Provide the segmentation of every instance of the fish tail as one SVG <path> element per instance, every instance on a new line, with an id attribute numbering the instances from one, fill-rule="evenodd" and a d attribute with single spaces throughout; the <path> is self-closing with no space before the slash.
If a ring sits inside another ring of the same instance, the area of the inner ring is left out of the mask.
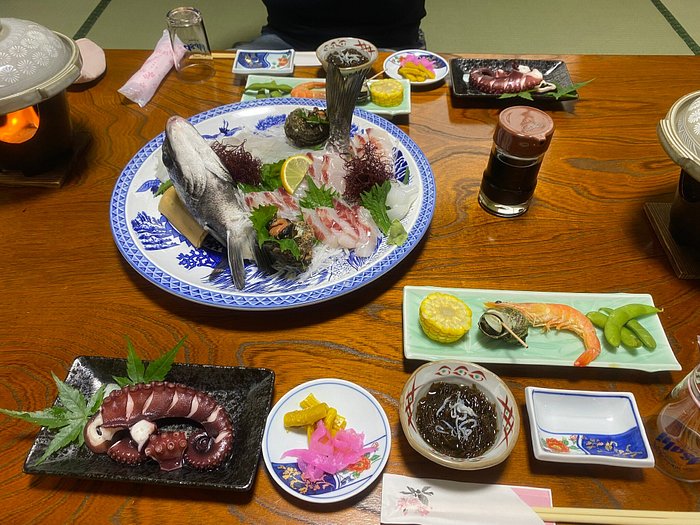
<path id="1" fill-rule="evenodd" d="M 226 235 L 227 254 L 229 266 L 231 273 L 232 280 L 237 289 L 242 290 L 245 286 L 245 267 L 244 263 L 243 250 L 239 240 L 232 237 L 230 230 L 227 230 Z"/>

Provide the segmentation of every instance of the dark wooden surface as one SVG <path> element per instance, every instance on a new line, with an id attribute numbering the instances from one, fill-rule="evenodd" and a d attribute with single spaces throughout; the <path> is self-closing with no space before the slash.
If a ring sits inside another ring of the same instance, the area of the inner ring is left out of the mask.
<path id="1" fill-rule="evenodd" d="M 437 192 L 435 215 L 424 241 L 406 260 L 381 279 L 347 296 L 316 306 L 280 312 L 250 313 L 217 309 L 184 301 L 150 284 L 132 269 L 116 249 L 109 226 L 109 203 L 115 182 L 131 157 L 162 130 L 170 114 L 189 116 L 241 98 L 242 82 L 231 73 L 231 60 L 216 60 L 217 76 L 202 85 L 185 84 L 170 74 L 145 109 L 125 100 L 116 91 L 143 63 L 148 52 L 108 50 L 106 75 L 95 84 L 69 90 L 68 97 L 75 128 L 92 138 L 76 171 L 61 189 L 3 188 L 0 192 L 0 276 L 0 407 L 35 411 L 52 403 L 56 394 L 50 372 L 63 378 L 75 355 L 125 356 L 125 335 L 145 357 L 154 358 L 184 335 L 188 337 L 180 362 L 269 367 L 276 372 L 275 401 L 299 382 L 332 375 L 367 387 L 385 408 L 391 422 L 393 446 L 385 472 L 474 482 L 530 485 L 552 488 L 555 505 L 668 510 L 700 510 L 700 486 L 676 482 L 655 470 L 574 466 L 536 461 L 532 455 L 523 392 L 527 385 L 634 392 L 643 417 L 651 414 L 671 387 L 700 360 L 697 339 L 700 328 L 700 293 L 697 282 L 677 279 L 643 212 L 644 202 L 671 202 L 679 171 L 659 145 L 655 126 L 676 100 L 700 86 L 696 57 L 564 56 L 574 81 L 596 79 L 580 91 L 580 101 L 548 110 L 557 127 L 542 168 L 532 209 L 521 218 L 505 220 L 483 212 L 477 202 L 477 191 L 488 156 L 498 108 L 458 105 L 451 99 L 448 85 L 413 93 L 411 117 L 397 122 L 425 152 L 434 170 Z M 401 388 L 415 364 L 404 362 L 402 351 L 402 290 L 405 284 L 569 292 L 648 292 L 665 311 L 659 316 L 684 371 L 651 374 L 624 370 L 488 366 L 506 381 L 518 399 L 524 424 L 516 448 L 506 463 L 483 472 L 457 472 L 434 465 L 410 449 L 400 427 L 397 408 Z M 244 494 L 24 475 L 22 465 L 36 433 L 35 427 L 0 415 L 0 480 L 3 490 L 3 519 L 10 523 L 48 522 L 139 523 L 162 521 L 266 523 L 379 523 L 381 482 L 354 500 L 320 508 L 291 499 L 274 485 L 261 463 L 253 489 Z M 298 68 L 295 76 L 320 76 L 317 68 Z"/>

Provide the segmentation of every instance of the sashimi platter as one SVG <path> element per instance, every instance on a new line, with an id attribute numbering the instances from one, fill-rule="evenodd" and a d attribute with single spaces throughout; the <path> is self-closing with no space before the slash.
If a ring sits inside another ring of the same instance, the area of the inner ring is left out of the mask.
<path id="1" fill-rule="evenodd" d="M 383 118 L 359 109 L 354 110 L 348 151 L 338 152 L 313 141 L 325 120 L 325 101 L 296 98 L 254 100 L 218 107 L 188 119 L 173 115 L 162 133 L 145 145 L 124 168 L 113 190 L 110 215 L 114 239 L 123 256 L 141 275 L 164 290 L 191 301 L 229 309 L 258 310 L 292 308 L 329 300 L 357 289 L 390 271 L 416 247 L 429 227 L 435 204 L 435 183 L 430 165 L 418 146 L 401 130 Z"/>

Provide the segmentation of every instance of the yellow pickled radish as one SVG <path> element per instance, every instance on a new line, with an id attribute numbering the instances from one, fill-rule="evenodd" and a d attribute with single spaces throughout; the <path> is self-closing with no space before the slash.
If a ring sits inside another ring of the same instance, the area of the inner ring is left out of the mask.
<path id="1" fill-rule="evenodd" d="M 307 408 L 286 413 L 285 412 L 283 420 L 285 428 L 304 426 L 313 424 L 319 420 L 323 419 L 326 415 L 329 408 L 326 403 L 320 403 L 318 404 Z"/>
<path id="2" fill-rule="evenodd" d="M 403 101 L 404 93 L 404 89 L 402 83 L 395 79 L 382 79 L 367 83 L 369 84 L 370 97 L 373 103 L 379 106 L 386 107 L 398 106 Z"/>
<path id="3" fill-rule="evenodd" d="M 450 343 L 459 340 L 471 328 L 472 318 L 471 309 L 461 300 L 453 295 L 439 292 L 434 292 L 425 297 L 419 306 L 419 322 L 424 332 L 431 339 L 443 343 Z"/>

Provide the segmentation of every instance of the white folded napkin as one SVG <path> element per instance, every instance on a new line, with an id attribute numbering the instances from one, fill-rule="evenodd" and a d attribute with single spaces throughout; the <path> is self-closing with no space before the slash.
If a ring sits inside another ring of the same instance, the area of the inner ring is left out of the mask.
<path id="1" fill-rule="evenodd" d="M 543 525 L 543 521 L 509 486 L 480 484 L 433 479 L 416 478 L 390 474 L 383 474 L 381 524 L 453 525 L 458 523 L 462 525 Z"/>
<path id="2" fill-rule="evenodd" d="M 174 63 L 174 59 L 168 31 L 164 30 L 162 36 L 157 43 L 153 52 L 142 66 L 142 67 L 117 91 L 140 106 L 145 106 L 152 97 L 163 79 L 173 67 Z"/>

